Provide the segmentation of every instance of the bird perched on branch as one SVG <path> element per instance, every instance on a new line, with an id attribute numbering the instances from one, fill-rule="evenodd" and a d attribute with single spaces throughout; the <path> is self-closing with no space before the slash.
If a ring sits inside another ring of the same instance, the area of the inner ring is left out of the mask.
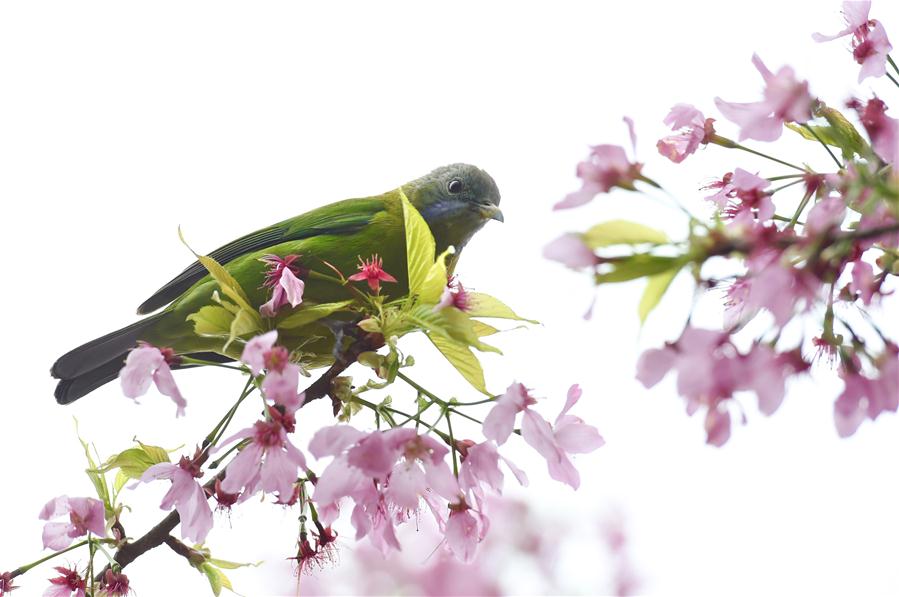
<path id="1" fill-rule="evenodd" d="M 242 286 L 253 308 L 272 318 L 290 312 L 292 308 L 272 313 L 273 292 L 282 292 L 271 273 L 287 267 L 303 283 L 302 298 L 303 304 L 321 304 L 352 298 L 351 288 L 309 273 L 315 272 L 348 274 L 360 270 L 352 279 L 363 280 L 394 299 L 408 294 L 404 218 L 401 198 L 404 193 L 426 222 L 435 238 L 438 255 L 450 245 L 457 249 L 448 266 L 450 273 L 462 248 L 488 220 L 503 221 L 499 191 L 493 179 L 481 169 L 467 164 L 448 165 L 381 195 L 338 201 L 249 234 L 209 253 Z M 223 340 L 196 334 L 190 316 L 209 304 L 219 286 L 198 260 L 154 293 L 137 310 L 148 317 L 71 350 L 55 362 L 50 373 L 59 380 L 54 396 L 61 405 L 70 403 L 117 377 L 128 351 L 141 342 L 172 348 L 179 355 L 216 353 L 232 359 L 236 354 L 223 350 Z M 312 366 L 327 365 L 334 343 L 333 337 L 301 328 L 282 338 L 288 346 L 300 347 L 312 356 Z M 392 280 L 381 288 L 380 281 Z"/>

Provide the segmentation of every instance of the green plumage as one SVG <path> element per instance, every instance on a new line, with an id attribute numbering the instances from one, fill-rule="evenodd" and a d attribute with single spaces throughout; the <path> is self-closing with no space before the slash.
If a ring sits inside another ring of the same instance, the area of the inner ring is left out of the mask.
<path id="1" fill-rule="evenodd" d="M 256 309 L 270 298 L 271 291 L 263 286 L 267 265 L 259 260 L 265 255 L 299 255 L 302 268 L 333 275 L 329 264 L 347 276 L 355 272 L 360 257 L 366 259 L 377 253 L 383 260 L 383 269 L 396 277 L 397 282 L 382 285 L 382 293 L 395 298 L 407 294 L 406 251 L 400 188 L 377 196 L 339 201 L 242 237 L 210 253 L 239 283 Z M 68 352 L 54 364 L 51 373 L 60 380 L 55 395 L 60 404 L 70 403 L 116 377 L 128 350 L 140 341 L 173 348 L 178 354 L 215 353 L 222 351 L 222 339 L 198 337 L 188 316 L 208 305 L 218 286 L 197 261 L 161 288 L 137 309 L 143 315 L 165 306 L 162 311 Z M 497 186 L 489 175 L 474 166 L 457 164 L 440 168 L 423 177 L 400 187 L 428 224 L 436 240 L 438 253 L 451 244 L 459 251 L 489 218 L 502 221 Z M 329 360 L 334 339 L 322 322 L 281 334 L 281 341 L 310 355 L 312 366 L 326 365 Z M 351 290 L 334 283 L 308 277 L 303 295 L 304 304 L 326 303 L 352 298 Z M 294 312 L 288 307 L 278 314 L 279 319 Z M 239 347 L 234 346 L 225 357 L 234 358 Z"/>

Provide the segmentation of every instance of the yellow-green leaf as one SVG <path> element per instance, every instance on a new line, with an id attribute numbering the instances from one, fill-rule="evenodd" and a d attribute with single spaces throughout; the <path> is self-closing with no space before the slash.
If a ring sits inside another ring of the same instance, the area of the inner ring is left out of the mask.
<path id="1" fill-rule="evenodd" d="M 216 597 L 219 597 L 223 588 L 227 588 L 233 592 L 233 588 L 229 579 L 221 570 L 214 566 L 207 563 L 203 563 L 200 568 L 207 578 L 210 584 L 211 590 Z"/>
<path id="2" fill-rule="evenodd" d="M 218 284 L 224 294 L 244 309 L 250 312 L 255 312 L 249 302 L 249 300 L 244 291 L 237 281 L 227 270 L 211 257 L 205 256 L 198 256 L 198 260 L 203 265 Z"/>
<path id="3" fill-rule="evenodd" d="M 301 327 L 309 324 L 343 309 L 352 304 L 352 300 L 314 305 L 303 304 L 298 311 L 289 315 L 279 322 L 277 326 L 280 329 L 291 329 Z"/>
<path id="4" fill-rule="evenodd" d="M 478 359 L 470 349 L 462 343 L 434 334 L 428 334 L 428 337 L 435 346 L 453 366 L 474 388 L 487 395 L 491 395 L 486 388 L 483 370 Z"/>
<path id="5" fill-rule="evenodd" d="M 97 464 L 90 452 L 90 445 L 82 439 L 80 435 L 78 421 L 74 418 L 77 438 L 79 442 L 82 446 L 90 468 L 85 471 L 95 489 L 97 496 L 104 504 L 107 515 L 112 514 L 113 510 L 108 487 L 104 474 L 97 470 Z"/>
<path id="6" fill-rule="evenodd" d="M 106 472 L 117 468 L 130 479 L 140 479 L 144 472 L 156 463 L 170 462 L 167 452 L 161 448 L 141 444 L 137 447 L 128 449 L 111 457 L 99 468 L 98 472 Z"/>
<path id="7" fill-rule="evenodd" d="M 187 316 L 186 320 L 194 322 L 194 331 L 197 335 L 207 337 L 227 337 L 230 333 L 232 322 L 234 319 L 234 314 L 224 307 L 216 305 L 203 306 L 199 311 L 198 311 Z"/>
<path id="8" fill-rule="evenodd" d="M 432 304 L 437 304 L 447 285 L 448 277 L 446 261 L 449 256 L 453 255 L 455 251 L 454 247 L 450 246 L 435 260 L 428 271 L 419 293 L 419 298 L 423 303 Z"/>
<path id="9" fill-rule="evenodd" d="M 638 306 L 638 313 L 641 324 L 644 323 L 651 311 L 657 306 L 673 280 L 681 269 L 673 268 L 669 270 L 649 277 L 644 291 Z"/>
<path id="10" fill-rule="evenodd" d="M 400 194 L 403 207 L 409 286 L 410 295 L 419 294 L 423 287 L 428 274 L 435 260 L 436 248 L 435 241 L 429 227 L 417 210 L 409 201 L 404 192 L 400 189 Z"/>
<path id="11" fill-rule="evenodd" d="M 622 282 L 644 277 L 656 275 L 678 266 L 682 261 L 683 257 L 669 257 L 646 254 L 636 254 L 612 263 L 612 271 L 596 274 L 595 279 L 596 284 Z"/>
<path id="12" fill-rule="evenodd" d="M 470 307 L 467 312 L 470 317 L 482 317 L 508 319 L 523 321 L 534 324 L 540 323 L 536 321 L 524 318 L 518 315 L 508 306 L 498 299 L 488 294 L 477 292 L 469 292 Z"/>
<path id="13" fill-rule="evenodd" d="M 621 220 L 613 220 L 594 225 L 583 234 L 583 241 L 592 249 L 613 245 L 624 244 L 630 245 L 647 243 L 662 244 L 669 242 L 667 235 L 661 231 L 636 222 Z"/>
<path id="14" fill-rule="evenodd" d="M 471 320 L 472 324 L 472 328 L 474 332 L 477 337 L 485 337 L 499 332 L 498 329 L 483 322 L 476 320 Z"/>
<path id="15" fill-rule="evenodd" d="M 261 330 L 261 322 L 256 311 L 251 311 L 241 308 L 233 319 L 231 323 L 228 339 L 224 346 L 225 351 L 235 339 L 242 336 L 249 335 L 258 330 Z"/>

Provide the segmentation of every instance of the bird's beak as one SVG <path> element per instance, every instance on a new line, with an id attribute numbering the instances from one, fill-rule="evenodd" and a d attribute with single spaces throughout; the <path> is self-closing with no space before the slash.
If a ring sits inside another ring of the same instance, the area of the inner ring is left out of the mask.
<path id="1" fill-rule="evenodd" d="M 484 219 L 490 219 L 495 220 L 499 222 L 504 222 L 504 217 L 502 212 L 498 206 L 491 204 L 485 205 L 480 209 L 481 214 Z"/>

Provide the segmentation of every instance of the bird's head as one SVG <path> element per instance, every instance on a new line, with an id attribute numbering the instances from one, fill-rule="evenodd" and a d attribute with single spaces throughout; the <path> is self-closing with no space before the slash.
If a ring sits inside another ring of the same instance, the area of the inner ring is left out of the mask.
<path id="1" fill-rule="evenodd" d="M 475 166 L 460 163 L 441 167 L 422 177 L 408 183 L 402 187 L 412 203 L 419 211 L 431 229 L 440 251 L 450 244 L 460 250 L 475 233 L 489 220 L 503 221 L 503 215 L 499 208 L 500 196 L 496 183 L 490 175 Z"/>

